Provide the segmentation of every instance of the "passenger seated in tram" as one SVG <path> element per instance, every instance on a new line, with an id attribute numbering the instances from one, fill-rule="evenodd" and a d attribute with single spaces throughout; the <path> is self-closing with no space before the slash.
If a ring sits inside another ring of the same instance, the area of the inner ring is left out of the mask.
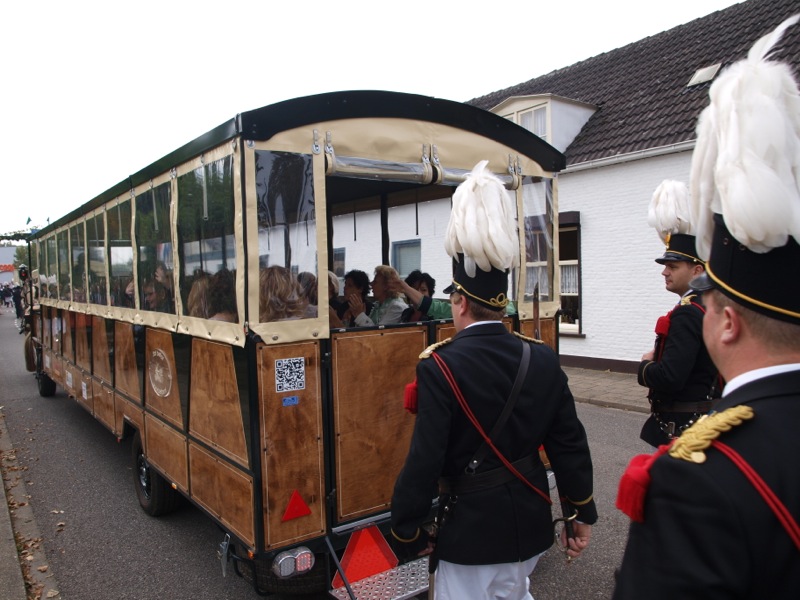
<path id="1" fill-rule="evenodd" d="M 413 270 L 404 280 L 407 285 L 416 290 L 422 295 L 423 299 L 432 297 L 435 291 L 435 280 L 430 274 L 421 272 L 420 270 Z M 401 322 L 405 323 L 431 320 L 433 317 L 422 311 L 415 303 L 411 302 L 407 294 L 406 297 L 411 305 L 406 309 L 401 317 Z M 400 291 L 405 294 L 405 292 L 401 287 Z M 394 281 L 392 285 L 397 285 Z"/>
<path id="2" fill-rule="evenodd" d="M 167 289 L 160 283 L 154 279 L 145 281 L 143 288 L 143 297 L 142 308 L 146 310 L 169 313 L 174 312 L 172 300 L 169 295 Z"/>
<path id="3" fill-rule="evenodd" d="M 208 290 L 208 301 L 209 319 L 234 323 L 238 323 L 238 312 L 236 300 L 235 279 L 235 275 L 233 271 L 223 268 L 213 275 L 210 279 Z"/>
<path id="4" fill-rule="evenodd" d="M 259 309 L 260 322 L 266 322 L 293 319 L 299 319 L 305 317 L 306 304 L 301 296 L 301 290 L 298 282 L 288 269 L 275 265 L 260 270 L 260 286 Z"/>
<path id="5" fill-rule="evenodd" d="M 410 303 L 413 313 L 406 311 L 403 316 L 408 320 L 402 322 L 414 322 L 424 320 L 452 319 L 452 309 L 448 300 L 432 298 L 432 290 L 429 295 L 422 292 L 421 278 L 412 278 L 413 271 L 405 281 L 398 276 L 390 280 L 390 287 L 398 293 L 404 294 Z M 431 285 L 424 284 L 430 291 L 435 284 L 435 279 Z M 416 281 L 417 287 L 408 283 L 410 278 L 412 282 Z"/>
<path id="6" fill-rule="evenodd" d="M 368 315 L 373 307 L 373 303 L 367 299 L 370 291 L 370 284 L 368 275 L 363 270 L 353 269 L 346 273 L 344 279 L 344 294 L 342 299 L 337 302 L 337 314 L 345 328 L 355 325 L 355 320 L 350 308 L 350 300 L 354 293 L 365 306 L 364 311 Z"/>
<path id="7" fill-rule="evenodd" d="M 349 300 L 351 314 L 355 315 L 355 325 L 360 326 L 369 326 L 399 323 L 402 315 L 408 306 L 400 297 L 399 291 L 391 289 L 390 284 L 392 280 L 400 277 L 394 268 L 386 265 L 380 265 L 375 268 L 375 274 L 371 284 L 375 302 L 368 316 L 365 311 L 365 305 L 361 299 L 354 295 Z"/>
<path id="8" fill-rule="evenodd" d="M 297 277 L 300 288 L 301 296 L 306 304 L 306 312 L 305 316 L 309 318 L 313 318 L 317 316 L 318 312 L 317 301 L 317 278 L 312 272 L 300 272 Z"/>
<path id="9" fill-rule="evenodd" d="M 188 316 L 203 318 L 209 318 L 210 314 L 209 307 L 208 293 L 211 277 L 207 272 L 197 269 L 194 274 L 194 278 L 186 301 L 185 312 Z"/>

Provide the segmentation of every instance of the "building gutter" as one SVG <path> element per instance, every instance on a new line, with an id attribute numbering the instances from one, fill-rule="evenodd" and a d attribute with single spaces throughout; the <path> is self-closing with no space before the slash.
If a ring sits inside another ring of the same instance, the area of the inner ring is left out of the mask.
<path id="1" fill-rule="evenodd" d="M 567 168 L 560 172 L 560 176 L 575 172 L 610 166 L 664 155 L 683 152 L 693 150 L 696 144 L 696 139 L 688 141 L 629 153 L 570 165 Z"/>

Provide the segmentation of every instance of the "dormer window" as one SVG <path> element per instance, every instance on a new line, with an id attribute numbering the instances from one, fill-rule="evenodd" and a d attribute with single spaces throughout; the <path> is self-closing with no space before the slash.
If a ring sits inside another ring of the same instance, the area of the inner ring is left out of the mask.
<path id="1" fill-rule="evenodd" d="M 524 111 L 519 113 L 519 124 L 539 137 L 544 140 L 548 140 L 547 131 L 547 106 L 542 106 L 534 109 Z"/>

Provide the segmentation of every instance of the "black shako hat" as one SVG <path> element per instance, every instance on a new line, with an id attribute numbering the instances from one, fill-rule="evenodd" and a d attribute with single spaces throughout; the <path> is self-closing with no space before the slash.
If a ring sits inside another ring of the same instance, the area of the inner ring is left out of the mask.
<path id="1" fill-rule="evenodd" d="M 504 310 L 509 302 L 507 295 L 508 289 L 508 272 L 492 267 L 490 271 L 485 271 L 478 267 L 475 270 L 475 275 L 471 278 L 467 273 L 465 267 L 465 260 L 463 254 L 458 254 L 458 260 L 453 258 L 453 282 L 444 289 L 443 293 L 448 295 L 457 292 L 466 296 L 473 301 L 487 308 L 498 311 Z"/>
<path id="2" fill-rule="evenodd" d="M 655 259 L 655 262 L 662 264 L 675 261 L 685 261 L 703 265 L 703 261 L 698 256 L 696 248 L 696 239 L 694 235 L 679 233 L 668 234 L 666 241 L 666 248 L 664 254 L 660 257 Z"/>
<path id="3" fill-rule="evenodd" d="M 769 317 L 800 325 L 800 279 L 796 275 L 797 266 L 800 262 L 800 246 L 792 236 L 785 245 L 763 253 L 753 252 L 735 239 L 726 226 L 722 215 L 715 214 L 710 256 L 705 273 L 690 281 L 690 287 L 698 291 L 716 289 L 736 302 Z"/>

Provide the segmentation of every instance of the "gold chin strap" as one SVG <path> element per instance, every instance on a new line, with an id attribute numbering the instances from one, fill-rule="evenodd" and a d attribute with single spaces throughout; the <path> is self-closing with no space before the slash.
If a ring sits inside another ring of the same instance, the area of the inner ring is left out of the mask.
<path id="1" fill-rule="evenodd" d="M 483 303 L 491 305 L 493 307 L 500 308 L 504 308 L 508 305 L 509 301 L 505 293 L 499 293 L 496 297 L 489 299 L 481 298 L 469 292 L 460 284 L 453 279 L 453 283 L 457 291 L 473 299 Z"/>

